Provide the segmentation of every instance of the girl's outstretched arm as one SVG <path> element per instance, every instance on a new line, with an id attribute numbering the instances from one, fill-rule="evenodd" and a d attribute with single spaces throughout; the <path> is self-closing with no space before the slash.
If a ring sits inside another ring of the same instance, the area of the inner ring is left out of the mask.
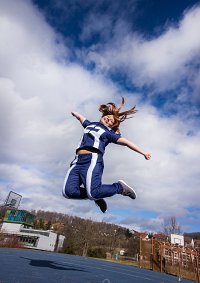
<path id="1" fill-rule="evenodd" d="M 125 138 L 121 138 L 123 137 L 119 138 L 117 141 L 117 144 L 123 145 L 129 147 L 130 149 L 135 151 L 141 154 L 145 157 L 145 159 L 149 160 L 151 158 L 151 154 L 148 152 L 143 151 L 143 150 L 133 143 Z"/>
<path id="2" fill-rule="evenodd" d="M 82 125 L 83 123 L 86 119 L 86 118 L 77 112 L 71 112 L 71 114 L 79 120 Z"/>

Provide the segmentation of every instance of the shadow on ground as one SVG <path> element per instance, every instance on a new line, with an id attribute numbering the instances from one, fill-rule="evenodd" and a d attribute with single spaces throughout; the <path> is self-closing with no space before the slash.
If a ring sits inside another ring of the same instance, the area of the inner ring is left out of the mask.
<path id="1" fill-rule="evenodd" d="M 57 263 L 53 261 L 46 260 L 42 260 L 32 259 L 24 257 L 20 257 L 27 260 L 29 260 L 29 265 L 37 267 L 48 268 L 60 270 L 68 270 L 72 271 L 89 272 L 83 269 L 80 269 L 72 267 L 73 266 L 66 267 L 66 263 L 64 268 L 62 265 L 62 264 Z"/>

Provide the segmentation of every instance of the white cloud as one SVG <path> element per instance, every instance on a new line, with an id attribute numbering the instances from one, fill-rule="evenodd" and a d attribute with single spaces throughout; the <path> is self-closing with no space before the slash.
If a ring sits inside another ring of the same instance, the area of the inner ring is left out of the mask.
<path id="1" fill-rule="evenodd" d="M 70 162 L 74 158 L 75 149 L 82 132 L 81 125 L 69 114 L 73 110 L 79 111 L 90 119 L 98 119 L 100 115 L 97 110 L 99 104 L 111 101 L 120 102 L 117 86 L 104 77 L 104 73 L 92 74 L 79 65 L 68 61 L 68 50 L 62 43 L 58 44 L 57 36 L 45 22 L 43 17 L 30 2 L 20 0 L 16 2 L 8 1 L 1 1 L 0 18 L 0 32 L 1 36 L 0 47 L 1 66 L 0 93 L 0 129 L 1 133 L 0 148 L 0 173 L 3 177 L 0 185 L 2 198 L 12 189 L 23 195 L 22 204 L 27 209 L 44 209 L 73 214 L 79 216 L 92 217 L 98 220 L 112 219 L 119 223 L 123 217 L 119 211 L 127 208 L 131 214 L 149 209 L 163 216 L 172 213 L 179 216 L 187 215 L 187 208 L 191 206 L 198 206 L 200 200 L 197 192 L 199 185 L 199 131 L 192 128 L 190 121 L 182 123 L 179 116 L 171 118 L 161 117 L 155 109 L 148 105 L 138 105 L 137 96 L 124 93 L 127 107 L 137 104 L 140 111 L 136 114 L 135 118 L 122 124 L 122 131 L 125 136 L 146 150 L 152 151 L 152 161 L 147 161 L 141 156 L 125 148 L 114 145 L 110 145 L 105 157 L 105 173 L 103 178 L 106 183 L 116 181 L 121 178 L 136 186 L 138 194 L 138 201 L 133 201 L 121 196 L 117 196 L 108 199 L 109 209 L 107 215 L 100 214 L 92 201 L 75 201 L 62 198 L 61 193 L 64 176 Z M 157 75 L 159 63 L 165 65 L 163 56 L 163 62 L 154 61 L 155 54 L 149 56 L 144 42 L 140 45 L 146 53 L 143 60 L 146 65 L 143 75 L 146 79 L 145 70 L 152 67 L 152 76 Z M 175 36 L 169 33 L 149 44 L 149 50 L 159 49 L 159 40 L 163 45 L 168 36 L 175 45 Z M 192 20 L 189 13 L 181 25 L 182 34 L 186 34 L 184 25 L 188 26 Z M 191 58 L 189 50 L 194 50 L 194 39 L 183 51 L 182 54 L 189 54 L 187 58 Z M 161 220 L 159 218 L 152 222 L 156 228 Z M 195 21 L 198 14 L 197 10 L 191 12 Z M 177 63 L 178 68 L 183 64 L 181 56 Z M 167 55 L 167 48 L 163 48 L 163 54 Z M 195 135 L 186 135 L 190 131 L 194 131 Z M 178 33 L 177 29 L 170 33 Z"/>
<path id="2" fill-rule="evenodd" d="M 191 65 L 195 58 L 196 62 L 199 62 L 200 42 L 200 35 L 199 31 L 200 23 L 200 7 L 198 6 L 186 12 L 183 18 L 180 22 L 178 26 L 169 26 L 168 29 L 159 36 L 150 40 L 142 37 L 136 33 L 124 33 L 124 38 L 118 37 L 111 38 L 106 47 L 103 45 L 101 50 L 97 45 L 97 53 L 94 48 L 89 54 L 89 59 L 96 62 L 98 67 L 108 71 L 113 70 L 117 71 L 122 70 L 124 71 L 132 82 L 140 86 L 154 84 L 156 89 L 162 91 L 168 89 L 173 89 L 183 78 L 187 79 L 188 74 L 193 70 Z M 116 34 L 121 34 L 120 30 L 116 30 Z"/>
<path id="3" fill-rule="evenodd" d="M 142 44 L 138 46 L 136 55 L 134 59 L 138 58 L 137 63 L 138 65 L 142 64 L 145 68 L 146 75 L 150 75 L 154 80 L 158 76 L 162 76 L 163 74 L 169 76 L 169 73 L 175 74 L 176 71 L 181 72 L 181 69 L 195 57 L 199 55 L 200 43 L 200 36 L 198 31 L 200 26 L 200 7 L 192 10 L 185 15 L 183 19 L 180 23 L 178 27 L 171 27 L 163 34 L 158 38 L 154 39 L 150 41 L 142 42 Z"/>
<path id="4" fill-rule="evenodd" d="M 120 224 L 134 230 L 143 232 L 146 231 L 147 233 L 150 232 L 162 232 L 164 227 L 163 224 L 164 224 L 163 219 L 159 217 L 155 218 L 153 217 L 149 219 L 150 218 L 140 217 L 136 217 L 132 216 L 134 217 L 127 217 L 127 219 L 126 220 L 122 220 Z"/>
<path id="5" fill-rule="evenodd" d="M 11 1 L 1 1 L 1 11 L 0 15 L 1 33 L 0 54 L 1 58 L 0 99 L 0 111 L 1 121 L 0 125 L 1 135 L 0 145 L 1 171 L 3 178 L 1 189 L 7 192 L 11 187 L 16 189 L 30 200 L 30 207 L 32 202 L 39 207 L 44 207 L 45 199 L 40 197 L 38 201 L 36 197 L 40 191 L 44 196 L 57 195 L 58 208 L 61 195 L 62 184 L 66 169 L 66 163 L 70 163 L 75 153 L 75 148 L 78 143 L 81 133 L 81 126 L 74 121 L 70 113 L 73 110 L 83 111 L 89 115 L 95 117 L 96 109 L 98 104 L 104 102 L 104 95 L 110 101 L 116 87 L 98 76 L 93 76 L 80 66 L 67 61 L 68 50 L 61 44 L 57 45 L 57 36 L 45 22 L 41 14 L 28 1 L 19 1 L 15 4 Z M 51 207 L 55 207 L 52 200 Z"/>

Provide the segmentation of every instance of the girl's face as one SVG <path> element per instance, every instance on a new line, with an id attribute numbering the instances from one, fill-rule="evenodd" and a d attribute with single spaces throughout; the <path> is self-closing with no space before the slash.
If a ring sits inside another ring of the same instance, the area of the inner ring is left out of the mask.
<path id="1" fill-rule="evenodd" d="M 108 127 L 112 128 L 113 124 L 114 126 L 115 119 L 114 121 L 114 116 L 112 115 L 105 115 L 107 116 L 103 116 L 100 120 L 101 123 Z"/>

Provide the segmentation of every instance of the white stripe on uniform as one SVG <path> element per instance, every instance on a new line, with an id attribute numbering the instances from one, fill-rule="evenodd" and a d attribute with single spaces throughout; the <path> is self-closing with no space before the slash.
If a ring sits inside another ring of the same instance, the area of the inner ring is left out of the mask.
<path id="1" fill-rule="evenodd" d="M 92 174 L 97 161 L 98 155 L 97 153 L 92 153 L 92 156 L 91 163 L 88 169 L 86 179 L 86 188 L 88 197 L 90 200 L 94 200 L 96 199 L 92 197 L 91 194 L 91 186 Z"/>
<path id="2" fill-rule="evenodd" d="M 69 169 L 66 175 L 64 180 L 62 193 L 64 197 L 69 199 L 70 198 L 66 195 L 65 190 L 66 183 L 70 173 L 74 167 L 75 167 L 77 162 L 78 157 L 77 155 L 72 163 L 73 163 L 73 164 Z"/>

